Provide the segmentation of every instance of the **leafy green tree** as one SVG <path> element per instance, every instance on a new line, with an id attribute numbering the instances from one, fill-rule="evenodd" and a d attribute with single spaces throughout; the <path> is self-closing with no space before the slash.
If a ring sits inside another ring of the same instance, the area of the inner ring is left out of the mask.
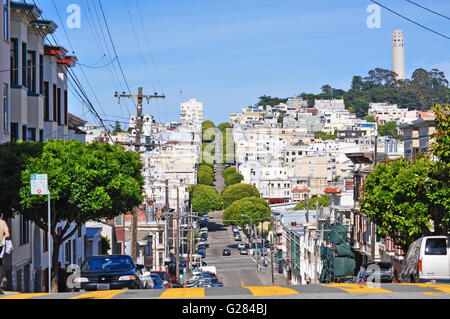
<path id="1" fill-rule="evenodd" d="M 22 169 L 25 169 L 28 158 L 39 157 L 42 153 L 44 144 L 31 142 L 11 142 L 13 143 L 0 144 L 0 214 L 5 219 L 13 218 L 16 212 L 20 211 L 21 207 L 20 203 L 21 199 L 19 192 L 22 185 L 21 178 Z"/>
<path id="2" fill-rule="evenodd" d="M 222 198 L 215 188 L 210 186 L 202 185 L 196 185 L 189 188 L 191 203 L 193 211 L 201 214 L 205 214 L 209 212 L 222 210 L 224 207 L 224 203 Z"/>
<path id="3" fill-rule="evenodd" d="M 398 135 L 398 127 L 396 122 L 394 121 L 390 121 L 384 125 L 380 125 L 379 130 L 379 135 L 382 136 L 388 136 L 397 137 Z"/>
<path id="4" fill-rule="evenodd" d="M 208 120 L 204 122 L 203 121 L 202 130 L 202 136 L 203 142 L 209 143 L 215 140 L 215 134 L 212 134 L 213 131 L 211 130 L 216 129 L 215 123 L 209 120 Z"/>
<path id="5" fill-rule="evenodd" d="M 237 171 L 235 167 L 230 167 L 228 168 L 227 168 L 222 171 L 222 175 L 224 178 L 228 175 L 232 174 L 236 174 L 237 172 Z"/>
<path id="6" fill-rule="evenodd" d="M 218 129 L 222 131 L 223 132 L 224 130 L 233 128 L 233 126 L 228 122 L 224 123 L 223 123 L 218 126 Z"/>
<path id="7" fill-rule="evenodd" d="M 99 221 L 113 218 L 128 213 L 143 202 L 142 188 L 145 183 L 141 173 L 142 165 L 139 155 L 126 150 L 122 147 L 105 144 L 85 144 L 72 140 L 67 142 L 61 141 L 49 141 L 45 143 L 41 154 L 37 157 L 28 158 L 21 175 L 20 201 L 21 207 L 19 211 L 28 220 L 32 221 L 43 230 L 48 230 L 47 211 L 47 197 L 31 195 L 30 175 L 35 174 L 47 174 L 51 196 L 51 204 L 52 220 L 50 232 L 53 239 L 52 264 L 57 266 L 60 248 L 63 242 L 70 238 L 80 227 L 88 221 Z M 52 274 L 53 282 L 53 290 L 57 292 L 58 272 L 55 266 Z M 58 223 L 63 223 L 61 229 L 57 230 Z"/>
<path id="8" fill-rule="evenodd" d="M 198 184 L 208 185 L 212 185 L 214 182 L 214 178 L 207 172 L 203 170 L 204 171 L 198 171 Z"/>
<path id="9" fill-rule="evenodd" d="M 111 248 L 111 243 L 108 237 L 101 236 L 101 254 L 104 255 L 108 255 L 108 252 Z"/>
<path id="10" fill-rule="evenodd" d="M 238 183 L 240 184 L 235 184 L 227 187 L 222 191 L 221 195 L 223 199 L 225 204 L 225 209 L 229 206 L 234 202 L 241 199 L 249 197 L 253 197 L 260 198 L 260 194 L 257 188 L 252 185 L 248 184 L 244 184 Z"/>
<path id="11" fill-rule="evenodd" d="M 311 209 L 315 209 L 316 205 L 316 202 L 318 202 L 318 206 L 321 207 L 329 207 L 330 205 L 330 197 L 327 195 L 323 195 L 323 196 L 311 198 L 309 201 L 309 208 Z M 294 207 L 294 210 L 305 210 L 307 207 L 307 203 L 308 202 L 305 201 L 301 202 Z"/>
<path id="12" fill-rule="evenodd" d="M 269 204 L 264 200 L 260 198 L 252 197 L 244 198 L 236 201 L 226 208 L 223 215 L 223 220 L 225 225 L 237 225 L 242 227 L 248 224 L 255 226 L 262 222 L 263 220 L 267 220 L 270 216 L 271 210 Z"/>
<path id="13" fill-rule="evenodd" d="M 377 122 L 374 116 L 372 115 L 368 115 L 363 118 L 363 119 L 367 121 L 368 122 L 374 123 Z"/>
<path id="14" fill-rule="evenodd" d="M 315 132 L 315 137 L 316 139 L 329 140 L 333 140 L 337 138 L 337 136 L 336 134 L 330 135 L 324 132 L 318 131 L 319 132 Z"/>
<path id="15" fill-rule="evenodd" d="M 280 111 L 280 113 L 278 117 L 277 122 L 279 124 L 283 124 L 285 115 L 286 115 L 286 112 L 284 111 Z"/>
<path id="16" fill-rule="evenodd" d="M 391 162 L 387 162 L 377 165 L 365 181 L 363 196 L 361 202 L 361 209 L 374 223 L 378 225 L 378 234 L 382 236 L 388 235 L 396 240 L 396 243 L 407 249 L 411 243 L 422 236 L 431 235 L 431 221 L 433 217 L 431 213 L 435 209 L 427 196 L 425 182 L 432 167 L 432 163 L 430 159 L 423 155 L 414 162 L 403 159 Z"/>
<path id="17" fill-rule="evenodd" d="M 116 121 L 114 127 L 114 129 L 112 133 L 113 136 L 118 134 L 119 133 L 124 132 L 124 130 L 122 129 L 119 121 Z"/>
<path id="18" fill-rule="evenodd" d="M 243 175 L 239 174 L 240 173 L 236 173 L 234 174 L 229 174 L 224 177 L 224 181 L 227 186 L 228 186 L 240 183 L 244 179 Z"/>

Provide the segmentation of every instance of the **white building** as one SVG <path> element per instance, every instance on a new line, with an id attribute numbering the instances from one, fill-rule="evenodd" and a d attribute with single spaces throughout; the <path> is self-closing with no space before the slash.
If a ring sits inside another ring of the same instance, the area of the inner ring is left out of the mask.
<path id="1" fill-rule="evenodd" d="M 193 129 L 197 130 L 201 130 L 202 125 L 204 121 L 204 104 L 198 101 L 194 98 L 185 103 L 181 103 L 180 118 L 181 123 Z"/>

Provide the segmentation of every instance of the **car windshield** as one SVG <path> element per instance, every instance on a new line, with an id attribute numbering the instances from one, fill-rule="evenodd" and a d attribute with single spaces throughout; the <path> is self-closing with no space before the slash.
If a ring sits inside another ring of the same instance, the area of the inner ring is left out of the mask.
<path id="1" fill-rule="evenodd" d="M 447 242 L 446 238 L 428 238 L 426 242 L 425 253 L 427 255 L 447 255 Z"/>
<path id="2" fill-rule="evenodd" d="M 154 276 L 152 273 L 151 277 L 153 280 L 156 286 L 157 285 L 162 285 L 162 284 L 161 280 L 159 276 L 155 274 Z"/>
<path id="3" fill-rule="evenodd" d="M 168 282 L 169 280 L 168 275 L 165 273 L 163 272 L 159 272 L 161 273 L 153 273 L 158 276 L 160 276 L 158 277 L 162 280 L 160 281 L 166 281 Z"/>
<path id="4" fill-rule="evenodd" d="M 134 268 L 134 264 L 130 256 L 105 256 L 103 257 L 93 257 L 89 258 L 83 263 L 82 268 L 82 272 L 90 272 L 101 271 L 103 272 L 119 270 L 130 270 Z"/>

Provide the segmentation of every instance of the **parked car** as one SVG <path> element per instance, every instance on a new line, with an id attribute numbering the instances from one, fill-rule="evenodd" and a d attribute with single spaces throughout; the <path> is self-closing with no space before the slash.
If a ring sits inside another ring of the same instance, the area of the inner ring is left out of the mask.
<path id="1" fill-rule="evenodd" d="M 156 274 L 151 274 L 151 278 L 153 279 L 154 283 L 153 289 L 164 289 L 164 287 L 160 277 Z"/>
<path id="2" fill-rule="evenodd" d="M 160 277 L 162 284 L 164 288 L 171 288 L 171 282 L 169 276 L 169 274 L 165 271 L 152 271 L 151 274 L 153 275 L 157 275 Z"/>
<path id="3" fill-rule="evenodd" d="M 394 269 L 393 265 L 389 262 L 373 262 L 365 264 L 361 268 L 360 274 L 358 279 L 367 282 L 375 282 L 376 280 L 380 280 L 380 282 L 387 283 L 391 283 L 395 280 L 394 275 Z"/>
<path id="4" fill-rule="evenodd" d="M 74 279 L 74 283 L 79 284 L 79 288 L 87 291 L 98 290 L 123 289 L 125 288 L 132 289 L 142 289 L 143 287 L 138 271 L 144 269 L 144 266 L 140 265 L 136 265 L 131 257 L 127 255 L 114 255 L 112 256 L 99 256 L 87 258 L 82 264 L 80 277 Z"/>
<path id="5" fill-rule="evenodd" d="M 208 228 L 206 227 L 204 227 L 200 229 L 200 233 L 203 234 L 204 233 L 208 233 Z"/>
<path id="6" fill-rule="evenodd" d="M 212 274 L 216 276 L 217 274 L 217 270 L 215 266 L 205 266 L 207 265 L 200 267 L 194 270 L 193 273 L 194 276 L 204 272 L 207 272 Z"/>
<path id="7" fill-rule="evenodd" d="M 240 243 L 239 242 L 238 247 L 239 250 L 246 249 L 247 248 L 245 243 Z"/>
<path id="8" fill-rule="evenodd" d="M 200 236 L 201 241 L 207 241 L 208 237 L 207 233 L 202 233 Z"/>
<path id="9" fill-rule="evenodd" d="M 234 239 L 236 240 L 234 241 L 242 241 L 242 239 L 241 235 L 236 235 Z"/>
<path id="10" fill-rule="evenodd" d="M 399 278 L 401 282 L 421 282 L 450 283 L 450 236 L 427 236 L 419 239 L 410 245 L 401 269 L 400 278 Z"/>
<path id="11" fill-rule="evenodd" d="M 226 247 L 223 251 L 223 256 L 231 256 L 231 249 L 227 248 Z"/>
<path id="12" fill-rule="evenodd" d="M 206 249 L 207 247 L 207 246 L 204 242 L 200 242 L 197 246 L 197 249 Z"/>
<path id="13" fill-rule="evenodd" d="M 244 249 L 240 250 L 240 255 L 248 255 L 248 250 L 247 249 Z"/>
<path id="14" fill-rule="evenodd" d="M 154 283 L 152 278 L 151 277 L 151 272 L 146 270 L 146 267 L 143 265 L 137 265 L 138 268 L 137 271 L 138 276 L 143 285 L 143 289 L 153 289 Z"/>

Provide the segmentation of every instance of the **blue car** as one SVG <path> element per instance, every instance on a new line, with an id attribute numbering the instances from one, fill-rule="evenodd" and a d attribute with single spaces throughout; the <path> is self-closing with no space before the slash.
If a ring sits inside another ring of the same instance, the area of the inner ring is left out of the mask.
<path id="1" fill-rule="evenodd" d="M 123 288 L 134 289 L 143 289 L 143 284 L 139 277 L 138 271 L 144 268 L 144 266 L 137 266 L 129 255 L 115 255 L 113 256 L 104 256 L 90 257 L 85 260 L 81 267 L 81 272 L 80 277 L 75 278 L 73 281 L 77 288 L 76 290 L 81 288 L 87 291 L 98 290 L 125 289 Z"/>
<path id="2" fill-rule="evenodd" d="M 153 289 L 164 289 L 163 284 L 160 277 L 156 274 L 151 274 L 151 278 L 152 278 L 154 282 L 154 286 Z"/>

